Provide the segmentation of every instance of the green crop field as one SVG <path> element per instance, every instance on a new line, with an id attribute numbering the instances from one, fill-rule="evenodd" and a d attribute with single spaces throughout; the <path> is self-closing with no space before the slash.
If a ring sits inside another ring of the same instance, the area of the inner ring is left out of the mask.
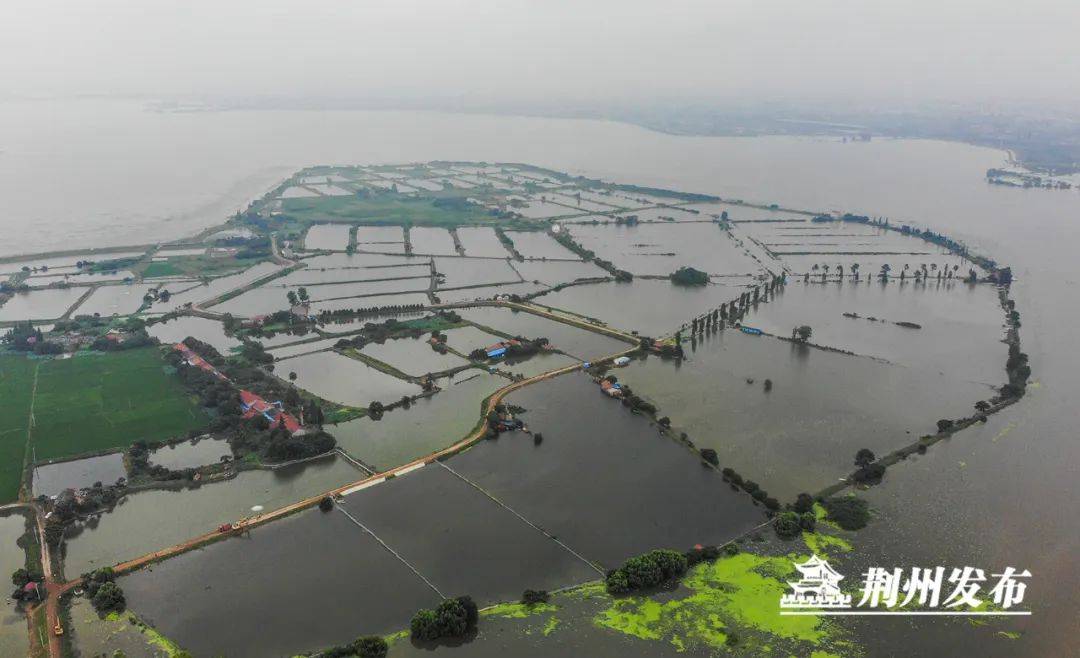
<path id="1" fill-rule="evenodd" d="M 207 417 L 183 389 L 178 379 L 164 372 L 164 363 L 157 349 L 151 347 L 107 354 L 88 354 L 69 359 L 44 361 L 40 368 L 34 407 L 35 423 L 31 433 L 34 456 L 39 461 L 129 445 L 138 440 L 160 440 L 205 425 Z"/>
<path id="2" fill-rule="evenodd" d="M 31 403 L 35 368 L 39 362 L 20 356 L 0 356 L 0 504 L 16 500 L 21 480 L 24 456 L 27 438 L 27 426 Z"/>
<path id="3" fill-rule="evenodd" d="M 32 407 L 34 422 L 30 435 L 34 455 L 38 461 L 127 446 L 140 439 L 161 440 L 205 425 L 207 416 L 186 393 L 177 378 L 164 372 L 164 363 L 157 349 L 151 347 L 107 354 L 85 354 L 69 359 L 30 359 L 23 356 L 0 356 L 0 502 L 9 502 L 17 497 L 27 439 L 27 425 Z M 34 392 L 35 370 L 37 378 L 36 396 Z"/>

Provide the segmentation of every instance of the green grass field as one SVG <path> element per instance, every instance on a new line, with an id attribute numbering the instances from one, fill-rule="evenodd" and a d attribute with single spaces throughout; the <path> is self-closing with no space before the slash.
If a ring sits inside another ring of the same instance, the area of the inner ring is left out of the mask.
<path id="1" fill-rule="evenodd" d="M 205 425 L 208 417 L 187 394 L 176 377 L 166 374 L 163 361 L 156 347 L 105 354 L 86 354 L 69 359 L 34 360 L 19 356 L 0 357 L 0 501 L 11 501 L 17 496 L 27 432 L 26 428 L 30 409 L 33 404 L 34 425 L 30 433 L 33 455 L 40 461 L 127 446 L 138 440 L 161 440 Z M 37 392 L 33 396 L 35 367 L 37 371 Z"/>
<path id="2" fill-rule="evenodd" d="M 39 362 L 29 359 L 21 356 L 0 356 L 0 504 L 16 500 L 21 480 L 24 455 L 27 439 L 27 426 L 32 395 L 35 368 Z"/>
<path id="3" fill-rule="evenodd" d="M 35 424 L 32 430 L 32 445 L 37 461 L 51 459 L 117 447 L 125 447 L 140 439 L 158 440 L 177 435 L 206 424 L 207 416 L 183 389 L 178 379 L 163 372 L 164 363 L 157 349 L 152 347 L 100 355 L 87 355 L 65 360 L 53 360 L 41 365 L 34 408 Z"/>

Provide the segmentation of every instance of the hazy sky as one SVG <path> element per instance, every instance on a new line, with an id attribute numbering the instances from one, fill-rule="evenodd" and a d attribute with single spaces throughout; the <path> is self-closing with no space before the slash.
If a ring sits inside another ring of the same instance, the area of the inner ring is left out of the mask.
<path id="1" fill-rule="evenodd" d="M 973 103 L 1026 100 L 1080 106 L 1080 3 L 1075 0 L 711 0 L 640 2 L 633 0 L 390 0 L 214 0 L 93 0 L 1 0 L 0 11 L 0 93 L 19 95 L 107 94 L 231 98 L 262 96 L 315 99 L 448 98 L 480 103 L 497 101 L 591 103 L 663 100 L 904 102 L 939 101 Z"/>

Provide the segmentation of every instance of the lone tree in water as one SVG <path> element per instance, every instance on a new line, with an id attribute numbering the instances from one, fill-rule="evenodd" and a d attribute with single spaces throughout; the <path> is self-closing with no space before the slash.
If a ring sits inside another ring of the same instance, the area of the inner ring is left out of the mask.
<path id="1" fill-rule="evenodd" d="M 876 457 L 872 451 L 866 448 L 861 448 L 856 454 L 854 461 L 855 465 L 860 468 L 864 468 L 875 461 Z"/>
<path id="2" fill-rule="evenodd" d="M 807 325 L 801 325 L 793 330 L 792 338 L 802 342 L 807 342 L 810 338 L 812 334 L 812 328 Z"/>

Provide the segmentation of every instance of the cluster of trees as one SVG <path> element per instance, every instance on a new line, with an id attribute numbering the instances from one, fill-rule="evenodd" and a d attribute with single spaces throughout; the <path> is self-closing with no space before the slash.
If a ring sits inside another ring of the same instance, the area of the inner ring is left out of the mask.
<path id="1" fill-rule="evenodd" d="M 866 501 L 853 495 L 827 498 L 822 501 L 830 519 L 846 530 L 857 530 L 865 527 L 870 518 L 869 506 Z"/>
<path id="2" fill-rule="evenodd" d="M 28 321 L 18 323 L 7 332 L 0 340 L 4 344 L 8 345 L 12 349 L 25 352 L 32 351 L 39 345 L 44 343 L 44 334 L 40 329 L 33 327 L 32 323 Z"/>
<path id="3" fill-rule="evenodd" d="M 691 323 L 691 336 L 718 328 L 722 328 L 729 320 L 733 323 L 741 319 L 751 307 L 763 301 L 768 302 L 771 296 L 775 296 L 778 289 L 783 287 L 786 283 L 785 275 L 780 274 L 772 277 L 765 283 L 744 292 L 736 299 L 693 319 Z"/>
<path id="4" fill-rule="evenodd" d="M 236 252 L 235 257 L 239 259 L 257 259 L 268 258 L 271 254 L 271 241 L 269 237 L 257 236 L 246 240 L 241 248 Z"/>
<path id="5" fill-rule="evenodd" d="M 105 615 L 111 612 L 122 612 L 126 606 L 125 598 L 122 589 L 115 583 L 116 575 L 111 568 L 106 567 L 83 575 L 83 584 L 86 594 L 96 611 L 101 615 Z"/>
<path id="6" fill-rule="evenodd" d="M 103 335 L 95 339 L 91 344 L 91 349 L 105 352 L 114 351 L 120 351 L 149 346 L 159 345 L 160 341 L 156 338 L 149 335 L 145 329 L 139 329 L 122 335 L 122 340 L 111 340 Z"/>
<path id="7" fill-rule="evenodd" d="M 318 316 L 318 321 L 322 323 L 348 318 L 399 314 L 422 311 L 426 305 L 417 303 L 418 304 L 392 305 L 347 309 L 325 310 L 321 311 Z"/>
<path id="8" fill-rule="evenodd" d="M 129 447 L 126 454 L 129 471 L 133 478 L 142 477 L 160 481 L 193 480 L 197 469 L 189 468 L 178 470 L 171 470 L 164 466 L 150 464 L 149 459 L 153 447 L 144 440 L 139 440 Z"/>
<path id="9" fill-rule="evenodd" d="M 806 343 L 812 337 L 812 328 L 808 325 L 800 325 L 800 326 L 793 328 L 791 338 L 799 342 Z"/>
<path id="10" fill-rule="evenodd" d="M 413 617 L 410 624 L 411 638 L 418 640 L 431 642 L 436 640 L 462 638 L 475 629 L 479 618 L 478 607 L 469 595 L 445 599 L 434 609 L 421 609 Z"/>
<path id="11" fill-rule="evenodd" d="M 272 461 L 288 461 L 312 457 L 333 450 L 336 445 L 336 438 L 322 430 L 300 436 L 292 436 L 287 431 L 272 433 L 271 439 L 268 443 L 265 450 L 266 457 Z"/>
<path id="12" fill-rule="evenodd" d="M 503 245 L 514 257 L 517 261 L 524 261 L 524 256 L 516 248 L 515 244 L 502 228 L 497 226 L 495 228 L 495 232 L 499 240 Z"/>
<path id="13" fill-rule="evenodd" d="M 677 551 L 666 549 L 658 549 L 629 559 L 618 568 L 609 572 L 605 580 L 606 589 L 610 594 L 617 595 L 624 594 L 650 587 L 654 587 L 682 576 L 688 568 L 687 556 Z"/>
<path id="14" fill-rule="evenodd" d="M 885 465 L 878 462 L 874 453 L 865 447 L 857 451 L 854 459 L 854 463 L 857 469 L 853 475 L 854 480 L 858 483 L 863 484 L 874 484 L 880 482 L 885 473 L 886 469 Z M 942 423 L 946 423 L 950 427 L 954 421 L 939 421 L 939 430 L 942 426 Z"/>
<path id="15" fill-rule="evenodd" d="M 260 343 L 249 341 L 244 343 L 245 350 L 236 363 L 231 363 L 223 357 L 210 345 L 189 337 L 183 342 L 229 377 L 230 381 L 223 380 L 198 368 L 190 367 L 177 368 L 180 378 L 189 389 L 199 395 L 204 406 L 217 410 L 210 427 L 212 431 L 226 434 L 234 454 L 239 455 L 249 452 L 260 452 L 268 461 L 288 461 L 310 457 L 330 451 L 336 446 L 335 438 L 321 430 L 294 437 L 280 422 L 273 425 L 264 415 L 256 415 L 249 420 L 244 420 L 238 387 L 253 391 L 268 401 L 281 401 L 284 411 L 303 419 L 306 425 L 321 426 L 326 416 L 317 400 L 304 400 L 296 388 L 269 375 L 260 368 L 249 365 L 270 358 Z M 169 356 L 175 366 L 181 361 L 180 353 L 173 352 Z"/>
<path id="16" fill-rule="evenodd" d="M 37 599 L 44 597 L 44 577 L 41 573 L 29 571 L 25 568 L 18 568 L 12 573 L 11 577 L 12 583 L 16 588 L 10 598 L 19 601 L 23 601 L 27 599 L 28 595 L 25 589 L 28 584 L 35 583 L 37 588 Z"/>
<path id="17" fill-rule="evenodd" d="M 688 266 L 678 268 L 674 273 L 668 276 L 672 282 L 677 285 L 688 286 L 703 286 L 709 284 L 709 277 L 707 273 Z"/>
<path id="18" fill-rule="evenodd" d="M 767 491 L 763 489 L 754 481 L 745 479 L 733 469 L 729 467 L 724 467 L 721 472 L 724 480 L 730 483 L 732 489 L 736 490 L 741 489 L 750 495 L 755 501 L 759 502 L 767 508 L 770 512 L 774 512 L 780 509 L 780 502 L 775 498 L 769 496 Z"/>
<path id="19" fill-rule="evenodd" d="M 774 517 L 772 525 L 775 532 L 778 536 L 784 539 L 791 539 L 797 537 L 804 531 L 809 532 L 814 532 L 816 521 L 815 515 L 811 512 L 800 514 L 793 511 L 785 511 L 778 514 Z"/>
<path id="20" fill-rule="evenodd" d="M 633 275 L 629 272 L 619 269 L 610 261 L 597 257 L 594 251 L 585 248 L 575 241 L 569 233 L 566 230 L 551 234 L 556 241 L 579 256 L 584 260 L 591 261 L 609 273 L 618 282 L 629 282 L 633 280 Z"/>
<path id="21" fill-rule="evenodd" d="M 301 304 L 306 304 L 309 300 L 309 294 L 306 287 L 299 287 L 297 291 L 289 290 L 286 295 L 290 308 Z"/>
<path id="22" fill-rule="evenodd" d="M 319 652 L 315 658 L 385 658 L 389 650 L 389 646 L 386 640 L 379 636 L 363 636 L 348 644 L 337 646 Z"/>
<path id="23" fill-rule="evenodd" d="M 623 406 L 627 407 L 633 411 L 646 414 L 651 416 L 655 416 L 658 410 L 655 405 L 635 394 L 629 386 L 622 384 L 620 389 L 624 392 L 621 401 Z M 617 383 L 617 379 L 612 375 L 606 378 L 614 383 Z"/>
<path id="24" fill-rule="evenodd" d="M 541 590 L 525 589 L 521 598 L 521 603 L 528 605 L 534 605 L 546 603 L 550 600 L 550 594 L 545 590 Z"/>

